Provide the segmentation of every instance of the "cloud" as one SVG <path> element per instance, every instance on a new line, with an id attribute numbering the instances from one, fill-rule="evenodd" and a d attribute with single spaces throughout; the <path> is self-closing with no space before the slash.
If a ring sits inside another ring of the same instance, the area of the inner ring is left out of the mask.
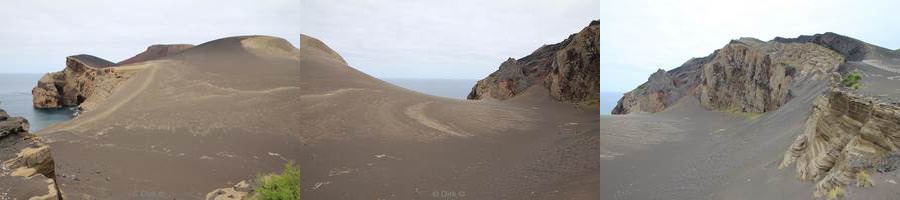
<path id="1" fill-rule="evenodd" d="M 584 27 L 593 19 L 599 18 L 600 1 L 594 0 L 531 1 L 477 1 L 473 0 L 453 1 L 331 1 L 321 0 L 299 1 L 43 1 L 3 1 L 0 5 L 0 44 L 5 44 L 0 51 L 0 72 L 33 72 L 38 73 L 61 70 L 65 56 L 85 53 L 116 61 L 130 57 L 152 44 L 167 43 L 187 43 L 196 44 L 228 36 L 258 34 L 277 36 L 292 40 L 302 33 L 320 39 L 344 56 L 353 67 L 378 77 L 459 78 L 481 78 L 492 72 L 508 57 L 522 57 L 544 44 L 556 43 Z"/>
<path id="2" fill-rule="evenodd" d="M 894 13 L 900 2 L 887 0 L 879 1 L 839 1 L 835 0 L 801 1 L 768 0 L 756 1 L 711 1 L 695 0 L 673 1 L 624 1 L 602 0 L 600 13 L 601 25 L 601 90 L 624 92 L 633 89 L 645 81 L 650 74 L 661 68 L 669 70 L 679 66 L 692 57 L 703 57 L 724 46 L 729 40 L 744 37 L 753 37 L 764 40 L 769 40 L 777 36 L 790 37 L 827 32 L 834 32 L 850 36 L 874 44 L 895 49 L 900 47 L 900 38 L 896 37 L 900 27 L 896 25 L 899 18 Z"/>

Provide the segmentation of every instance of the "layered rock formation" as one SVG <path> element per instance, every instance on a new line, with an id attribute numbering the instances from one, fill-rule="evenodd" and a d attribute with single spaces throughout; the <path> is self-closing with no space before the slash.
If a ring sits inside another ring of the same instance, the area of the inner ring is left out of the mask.
<path id="1" fill-rule="evenodd" d="M 9 117 L 5 111 L 0 108 L 0 199 L 59 199 L 60 195 L 55 180 L 54 160 L 50 156 L 50 147 L 42 143 L 40 139 L 33 135 L 28 133 L 28 122 L 24 118 L 18 117 Z"/>
<path id="2" fill-rule="evenodd" d="M 159 59 L 176 54 L 194 46 L 186 44 L 175 44 L 171 45 L 152 45 L 145 51 L 116 64 L 91 55 L 79 55 L 67 57 L 65 70 L 47 74 L 39 80 L 36 87 L 32 91 L 34 108 L 58 108 L 70 106 L 78 106 L 83 110 L 90 110 L 101 100 L 110 94 L 115 87 L 133 74 L 135 68 L 122 69 L 118 66 L 126 66 L 148 61 Z"/>
<path id="3" fill-rule="evenodd" d="M 896 169 L 900 163 L 884 162 L 900 157 L 900 139 L 900 104 L 883 102 L 874 98 L 856 94 L 846 88 L 840 88 L 835 85 L 826 95 L 818 97 L 815 102 L 808 118 L 805 131 L 799 135 L 784 156 L 779 168 L 785 168 L 796 162 L 796 174 L 801 180 L 816 181 L 815 196 L 822 197 L 830 191 L 843 186 L 853 184 L 860 186 L 872 186 L 871 180 L 865 177 L 876 172 L 885 173 Z M 835 80 L 840 80 L 839 75 L 835 75 Z"/>
<path id="4" fill-rule="evenodd" d="M 692 59 L 680 67 L 667 72 L 660 70 L 653 74 L 648 81 L 624 96 L 619 102 L 612 114 L 623 114 L 639 112 L 658 112 L 670 107 L 681 98 L 696 98 L 701 105 L 710 110 L 745 112 L 773 112 L 792 99 L 794 91 L 806 84 L 818 84 L 822 78 L 830 81 L 829 90 L 815 99 L 803 129 L 785 154 L 779 168 L 795 167 L 797 177 L 802 180 L 815 182 L 814 197 L 822 197 L 847 185 L 872 186 L 872 177 L 900 168 L 900 162 L 893 161 L 899 158 L 900 134 L 900 99 L 895 91 L 897 83 L 894 77 L 900 77 L 900 55 L 895 52 L 848 37 L 832 33 L 827 33 L 788 39 L 779 37 L 767 42 L 749 38 L 736 39 L 707 57 Z M 840 85 L 842 78 L 852 71 L 859 72 L 863 76 L 860 89 L 853 89 Z"/>
<path id="5" fill-rule="evenodd" d="M 779 168 L 788 168 L 794 164 L 797 177 L 803 180 L 816 182 L 814 194 L 818 198 L 849 185 L 864 187 L 873 186 L 874 176 L 891 173 L 900 166 L 898 150 L 900 134 L 900 103 L 893 92 L 897 84 L 891 77 L 898 77 L 900 66 L 900 54 L 851 38 L 831 33 L 826 33 L 792 39 L 775 39 L 786 42 L 810 42 L 825 46 L 847 57 L 849 61 L 842 64 L 839 71 L 845 74 L 833 73 L 831 77 L 830 90 L 815 100 L 806 123 L 804 132 L 800 134 L 786 152 Z M 843 76 L 852 71 L 863 73 L 862 88 L 854 89 L 840 84 Z"/>
<path id="6" fill-rule="evenodd" d="M 194 46 L 190 44 L 158 44 L 149 46 L 145 51 L 125 60 L 119 62 L 117 65 L 125 65 L 135 63 L 162 58 L 171 55 L 178 53 Z"/>
<path id="7" fill-rule="evenodd" d="M 131 73 L 123 73 L 111 67 L 114 63 L 89 55 L 75 55 L 66 58 L 66 68 L 62 71 L 47 74 L 40 79 L 36 87 L 32 90 L 34 107 L 39 108 L 58 108 L 66 106 L 78 106 L 97 94 L 108 94 L 118 83 L 126 79 Z"/>
<path id="8" fill-rule="evenodd" d="M 477 82 L 467 98 L 472 100 L 483 99 L 489 99 L 504 100 L 520 94 L 530 87 L 537 85 L 547 89 L 552 97 L 560 101 L 591 106 L 599 104 L 599 50 L 600 32 L 599 21 L 593 21 L 578 33 L 570 35 L 568 39 L 556 44 L 544 46 L 536 50 L 531 54 L 518 60 L 511 58 L 501 64 L 498 71 Z"/>
<path id="9" fill-rule="evenodd" d="M 810 76 L 816 80 L 836 69 L 844 60 L 841 55 L 823 46 L 810 43 L 780 42 L 776 40 L 764 42 L 750 37 L 732 41 L 724 47 L 703 58 L 694 58 L 670 72 L 659 71 L 653 74 L 648 82 L 625 94 L 611 113 L 616 114 L 624 114 L 636 112 L 659 112 L 672 105 L 681 98 L 687 96 L 698 99 L 704 107 L 713 110 L 749 112 L 766 112 L 774 110 L 787 102 L 791 97 L 790 89 L 794 79 Z"/>

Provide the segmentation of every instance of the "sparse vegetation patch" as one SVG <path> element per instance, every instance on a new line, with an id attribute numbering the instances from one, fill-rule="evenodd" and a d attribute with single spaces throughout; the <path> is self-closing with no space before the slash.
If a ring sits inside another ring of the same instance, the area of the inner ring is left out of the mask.
<path id="1" fill-rule="evenodd" d="M 858 88 L 862 85 L 861 84 L 862 77 L 860 73 L 856 71 L 852 72 L 850 72 L 841 82 L 842 86 L 854 89 L 860 89 Z"/>
<path id="2" fill-rule="evenodd" d="M 845 191 L 840 186 L 836 186 L 829 190 L 829 191 L 827 195 L 830 200 L 838 199 L 839 198 L 845 196 Z"/>
<path id="3" fill-rule="evenodd" d="M 856 176 L 857 184 L 858 187 L 869 187 L 873 186 L 873 182 L 871 181 L 870 177 L 866 172 L 861 170 L 862 171 L 857 172 Z"/>
<path id="4" fill-rule="evenodd" d="M 256 194 L 254 199 L 261 200 L 294 200 L 299 199 L 301 190 L 300 181 L 300 170 L 294 166 L 294 161 L 285 164 L 284 171 L 280 174 L 261 175 L 257 177 L 261 184 L 260 188 L 256 190 Z"/>

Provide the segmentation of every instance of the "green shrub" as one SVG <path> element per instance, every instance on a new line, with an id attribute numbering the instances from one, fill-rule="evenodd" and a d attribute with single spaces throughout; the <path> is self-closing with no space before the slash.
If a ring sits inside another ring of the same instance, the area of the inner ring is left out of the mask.
<path id="1" fill-rule="evenodd" d="M 832 199 L 831 200 L 840 198 L 841 197 L 845 196 L 845 191 L 839 186 L 835 186 L 835 187 L 828 191 L 828 199 Z"/>
<path id="2" fill-rule="evenodd" d="M 859 72 L 853 71 L 855 72 L 850 72 L 841 82 L 842 86 L 854 89 L 858 89 L 861 85 L 860 81 L 862 80 L 862 76 Z"/>
<path id="3" fill-rule="evenodd" d="M 285 164 L 282 174 L 277 174 L 261 175 L 257 177 L 258 181 L 261 183 L 261 187 L 256 190 L 255 199 L 262 200 L 294 200 L 299 199 L 301 189 L 300 184 L 300 170 L 294 166 L 294 161 Z"/>
<path id="4" fill-rule="evenodd" d="M 856 174 L 857 186 L 860 187 L 870 187 L 874 185 L 870 177 L 866 172 L 861 170 Z"/>

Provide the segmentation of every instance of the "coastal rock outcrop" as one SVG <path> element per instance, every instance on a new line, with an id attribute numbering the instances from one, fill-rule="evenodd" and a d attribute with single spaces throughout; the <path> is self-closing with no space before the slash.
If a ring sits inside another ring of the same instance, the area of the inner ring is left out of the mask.
<path id="1" fill-rule="evenodd" d="M 115 65 L 125 65 L 135 63 L 162 58 L 171 55 L 178 53 L 194 46 L 190 44 L 158 44 L 149 46 L 145 51 L 125 60 L 119 62 Z"/>
<path id="2" fill-rule="evenodd" d="M 566 40 L 556 44 L 542 46 L 529 55 L 517 60 L 512 58 L 508 59 L 500 65 L 499 70 L 478 81 L 469 94 L 467 98 L 472 100 L 483 99 L 489 99 L 504 100 L 520 94 L 530 87 L 537 85 L 547 89 L 550 95 L 555 99 L 563 102 L 574 103 L 591 107 L 599 104 L 599 28 L 599 21 L 593 21 L 578 33 L 570 35 Z"/>
<path id="3" fill-rule="evenodd" d="M 132 73 L 119 71 L 112 67 L 114 63 L 89 55 L 75 55 L 66 58 L 66 68 L 59 72 L 49 73 L 43 76 L 38 82 L 36 87 L 32 89 L 33 101 L 34 108 L 59 108 L 67 106 L 78 106 L 97 94 L 108 94 L 119 83 L 127 79 Z M 90 109 L 91 106 L 82 106 L 83 109 Z"/>
<path id="4" fill-rule="evenodd" d="M 114 88 L 134 74 L 139 67 L 132 67 L 124 70 L 119 66 L 132 66 L 137 63 L 155 60 L 179 53 L 195 46 L 188 44 L 173 44 L 169 45 L 152 45 L 142 52 L 117 64 L 91 55 L 78 55 L 66 57 L 66 67 L 60 72 L 49 73 L 43 76 L 32 90 L 34 108 L 58 108 L 78 105 L 81 110 L 90 110 L 101 100 L 111 93 Z"/>
<path id="5" fill-rule="evenodd" d="M 24 118 L 18 117 L 9 117 L 5 111 L 0 108 L 0 199 L 59 199 L 60 194 L 56 184 L 55 178 L 54 161 L 50 154 L 50 147 L 46 145 L 36 136 L 28 133 L 28 122 Z"/>

